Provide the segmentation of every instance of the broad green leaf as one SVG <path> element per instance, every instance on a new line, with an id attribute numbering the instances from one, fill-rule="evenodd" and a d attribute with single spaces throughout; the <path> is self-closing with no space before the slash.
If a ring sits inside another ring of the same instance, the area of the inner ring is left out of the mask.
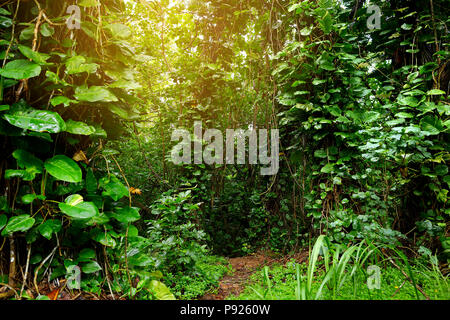
<path id="1" fill-rule="evenodd" d="M 333 24 L 333 19 L 329 12 L 330 11 L 326 11 L 323 17 L 319 18 L 319 23 L 321 28 L 325 34 L 329 34 L 332 30 Z"/>
<path id="2" fill-rule="evenodd" d="M 35 219 L 30 216 L 31 215 L 25 214 L 23 215 L 15 216 L 11 218 L 2 232 L 2 236 L 10 235 L 11 234 L 15 232 L 24 232 L 32 228 L 35 222 Z"/>
<path id="3" fill-rule="evenodd" d="M 31 61 L 18 59 L 19 60 L 14 60 L 6 64 L 4 68 L 0 69 L 0 75 L 4 77 L 18 80 L 31 78 L 38 76 L 41 72 L 41 67 L 37 64 Z"/>
<path id="4" fill-rule="evenodd" d="M 106 233 L 102 231 L 101 231 L 94 234 L 93 239 L 94 240 L 106 246 L 113 247 L 117 246 L 116 245 L 116 242 L 109 233 Z"/>
<path id="5" fill-rule="evenodd" d="M 5 179 L 9 179 L 17 177 L 22 179 L 26 181 L 30 181 L 34 180 L 35 176 L 41 172 L 36 169 L 37 168 L 31 167 L 33 168 L 28 168 L 24 170 L 19 170 L 9 169 L 5 171 Z"/>
<path id="6" fill-rule="evenodd" d="M 59 207 L 62 212 L 67 215 L 73 218 L 80 219 L 88 219 L 99 215 L 99 213 L 98 209 L 93 202 L 83 202 L 73 206 L 65 203 L 59 203 Z"/>
<path id="7" fill-rule="evenodd" d="M 57 233 L 58 232 L 62 229 L 62 225 L 61 221 L 54 219 L 49 219 L 51 220 L 47 220 L 41 224 L 38 228 L 40 234 L 49 240 L 51 239 L 53 233 Z"/>
<path id="8" fill-rule="evenodd" d="M 66 121 L 66 131 L 73 134 L 84 135 L 90 135 L 94 133 L 96 131 L 94 127 L 86 124 L 82 122 L 76 121 L 70 119 Z"/>
<path id="9" fill-rule="evenodd" d="M 95 258 L 96 256 L 96 254 L 94 250 L 89 248 L 84 248 L 86 249 L 81 250 L 78 256 L 77 262 L 87 262 Z"/>
<path id="10" fill-rule="evenodd" d="M 83 270 L 81 271 L 87 274 L 94 273 L 103 269 L 101 267 L 96 261 L 91 261 L 82 265 L 81 269 Z"/>
<path id="11" fill-rule="evenodd" d="M 29 27 L 24 29 L 20 34 L 19 39 L 22 41 L 24 41 L 32 39 L 34 35 L 34 24 L 30 26 Z"/>
<path id="12" fill-rule="evenodd" d="M 3 16 L 0 15 L 0 27 L 4 28 L 7 29 L 5 28 L 10 28 L 13 24 L 13 20 L 11 18 Z"/>
<path id="13" fill-rule="evenodd" d="M 116 209 L 113 215 L 119 222 L 126 223 L 134 222 L 140 219 L 139 208 L 133 207 L 126 207 L 124 208 Z"/>
<path id="14" fill-rule="evenodd" d="M 42 195 L 37 195 L 33 193 L 31 194 L 27 194 L 21 197 L 23 198 L 21 199 L 23 204 L 30 204 L 35 200 L 37 199 L 44 200 L 46 199 L 46 197 Z"/>
<path id="15" fill-rule="evenodd" d="M 20 52 L 26 57 L 41 65 L 46 64 L 46 60 L 48 60 L 50 56 L 46 54 L 40 53 L 37 52 L 28 47 L 23 45 L 19 45 L 18 47 Z"/>
<path id="16" fill-rule="evenodd" d="M 66 66 L 66 73 L 70 75 L 73 74 L 81 73 L 85 72 L 90 73 L 94 73 L 97 71 L 98 65 L 94 63 L 86 63 L 86 61 L 85 57 L 81 56 L 73 56 L 67 60 L 65 64 Z"/>
<path id="17" fill-rule="evenodd" d="M 85 183 L 87 192 L 91 195 L 96 193 L 98 186 L 97 181 L 93 172 L 92 168 L 88 168 L 87 170 Z"/>
<path id="18" fill-rule="evenodd" d="M 327 164 L 323 167 L 321 168 L 321 172 L 324 173 L 330 173 L 334 171 L 334 164 L 329 163 Z"/>
<path id="19" fill-rule="evenodd" d="M 175 296 L 171 293 L 169 289 L 161 282 L 156 280 L 152 280 L 149 287 L 150 289 L 155 295 L 158 300 L 176 300 Z"/>
<path id="20" fill-rule="evenodd" d="M 402 105 L 413 107 L 417 107 L 418 106 L 418 102 L 417 98 L 416 98 L 412 96 L 404 96 L 400 98 L 399 97 L 398 102 L 401 106 Z"/>
<path id="21" fill-rule="evenodd" d="M 22 149 L 18 149 L 13 152 L 13 156 L 16 160 L 19 167 L 23 169 L 28 168 L 35 168 L 37 172 L 41 173 L 43 168 L 43 162 L 32 154 Z"/>
<path id="22" fill-rule="evenodd" d="M 71 104 L 69 103 L 74 103 L 78 102 L 76 100 L 72 100 L 64 96 L 56 96 L 50 100 L 50 102 L 52 106 L 56 106 L 62 104 L 66 107 L 67 107 Z"/>
<path id="23" fill-rule="evenodd" d="M 105 27 L 106 29 L 110 30 L 110 31 L 114 37 L 118 38 L 123 39 L 129 38 L 131 36 L 131 32 L 130 28 L 125 25 L 121 24 L 110 24 Z"/>
<path id="24" fill-rule="evenodd" d="M 71 159 L 64 155 L 57 155 L 52 158 L 47 160 L 45 163 L 45 168 L 48 172 L 51 175 L 57 179 L 63 181 L 77 183 L 82 181 L 82 172 L 80 168 L 75 161 Z"/>
<path id="25" fill-rule="evenodd" d="M 435 167 L 435 173 L 439 176 L 443 176 L 447 174 L 448 173 L 448 169 L 447 165 L 443 164 L 440 164 Z"/>
<path id="26" fill-rule="evenodd" d="M 446 92 L 442 90 L 437 89 L 433 89 L 428 91 L 427 90 L 427 95 L 444 95 Z"/>
<path id="27" fill-rule="evenodd" d="M 7 10 L 4 8 L 0 8 L 0 14 L 3 15 L 11 15 L 11 12 Z"/>
<path id="28" fill-rule="evenodd" d="M 41 35 L 45 37 L 51 37 L 55 33 L 55 29 L 47 23 L 45 23 L 41 25 L 40 30 Z"/>
<path id="29" fill-rule="evenodd" d="M 100 181 L 100 185 L 103 189 L 102 195 L 105 196 L 109 196 L 115 201 L 117 201 L 123 197 L 128 196 L 129 196 L 129 191 L 127 187 L 121 183 L 119 179 L 114 176 L 109 177 L 111 178 L 102 178 Z"/>
<path id="30" fill-rule="evenodd" d="M 420 122 L 420 126 L 422 130 L 427 132 L 430 135 L 436 135 L 440 133 L 444 130 L 443 125 L 441 120 L 435 116 L 429 115 L 430 116 L 425 116 Z"/>
<path id="31" fill-rule="evenodd" d="M 83 202 L 84 201 L 82 196 L 78 194 L 74 194 L 69 196 L 65 199 L 65 203 L 69 205 L 74 206 L 78 204 Z"/>
<path id="32" fill-rule="evenodd" d="M 81 87 L 77 87 L 75 90 L 75 98 L 80 101 L 92 102 L 96 102 L 100 101 L 105 102 L 114 102 L 118 101 L 117 97 L 114 96 L 109 90 L 99 86 L 92 86 L 89 88 L 83 86 Z"/>
<path id="33" fill-rule="evenodd" d="M 4 115 L 5 120 L 11 124 L 15 126 L 20 128 L 38 132 L 42 132 L 57 133 L 65 130 L 65 123 L 58 113 L 50 111 L 44 110 L 40 110 L 29 108 L 25 109 L 21 108 L 13 108 L 9 113 Z"/>

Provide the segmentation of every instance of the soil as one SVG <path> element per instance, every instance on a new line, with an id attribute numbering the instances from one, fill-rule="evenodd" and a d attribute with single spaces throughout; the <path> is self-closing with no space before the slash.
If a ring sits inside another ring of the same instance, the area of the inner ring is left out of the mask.
<path id="1" fill-rule="evenodd" d="M 233 258 L 227 258 L 232 267 L 233 273 L 223 277 L 219 284 L 219 288 L 217 289 L 217 293 L 209 293 L 200 298 L 200 300 L 224 300 L 231 295 L 239 295 L 243 290 L 252 274 L 264 266 L 269 266 L 275 263 L 281 264 L 285 264 L 290 260 L 294 258 L 296 262 L 301 263 L 306 261 L 308 256 L 307 250 L 293 255 L 278 257 L 274 257 L 273 254 L 261 252 L 253 255 Z"/>

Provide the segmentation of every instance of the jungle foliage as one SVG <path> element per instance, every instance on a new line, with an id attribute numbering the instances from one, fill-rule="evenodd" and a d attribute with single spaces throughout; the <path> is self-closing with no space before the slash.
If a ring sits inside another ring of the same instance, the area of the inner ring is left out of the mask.
<path id="1" fill-rule="evenodd" d="M 383 250 L 408 249 L 408 258 L 436 257 L 432 268 L 448 264 L 450 245 L 448 234 L 449 147 L 450 103 L 449 7 L 446 0 L 393 1 L 271 0 L 182 1 L 108 0 L 8 0 L 0 3 L 0 212 L 0 298 L 34 298 L 47 289 L 44 282 L 63 280 L 81 272 L 81 289 L 112 300 L 119 297 L 149 299 L 196 298 L 212 287 L 227 270 L 226 262 L 212 255 L 232 256 L 250 254 L 262 249 L 284 254 L 308 246 L 314 238 L 327 234 L 328 248 L 356 248 L 361 239 Z M 258 165 L 175 165 L 170 161 L 171 133 L 176 127 L 192 130 L 194 121 L 202 121 L 205 128 L 276 128 L 280 130 L 280 171 L 274 176 L 260 176 Z M 302 280 L 300 269 L 286 271 L 299 284 L 289 297 L 310 298 L 319 289 Z M 68 7 L 75 4 L 81 9 L 80 29 L 68 28 Z M 368 21 L 374 18 L 367 6 L 376 4 L 381 10 L 380 28 L 369 28 Z"/>

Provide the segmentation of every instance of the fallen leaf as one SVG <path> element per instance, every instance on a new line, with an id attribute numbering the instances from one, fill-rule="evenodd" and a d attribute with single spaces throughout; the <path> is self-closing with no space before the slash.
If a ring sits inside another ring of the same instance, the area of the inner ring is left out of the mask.
<path id="1" fill-rule="evenodd" d="M 72 159 L 78 162 L 80 161 L 84 161 L 87 165 L 88 164 L 88 160 L 86 156 L 82 150 L 77 151 L 74 155 Z"/>
<path id="2" fill-rule="evenodd" d="M 47 293 L 47 298 L 48 296 L 50 300 L 57 300 L 59 294 L 60 288 L 56 288 L 58 289 L 55 289 L 48 294 Z"/>
<path id="3" fill-rule="evenodd" d="M 129 191 L 131 194 L 136 194 L 141 195 L 142 193 L 142 191 L 140 189 L 132 187 L 131 188 L 130 186 Z"/>

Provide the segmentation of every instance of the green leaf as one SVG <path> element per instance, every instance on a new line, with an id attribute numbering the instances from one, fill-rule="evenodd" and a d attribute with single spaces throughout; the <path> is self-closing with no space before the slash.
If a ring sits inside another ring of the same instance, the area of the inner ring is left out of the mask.
<path id="1" fill-rule="evenodd" d="M 23 30 L 22 31 L 19 37 L 20 41 L 24 41 L 32 39 L 34 35 L 34 25 L 32 25 L 27 28 Z"/>
<path id="2" fill-rule="evenodd" d="M 56 106 L 62 104 L 66 107 L 70 105 L 70 103 L 74 103 L 78 102 L 76 100 L 72 100 L 64 96 L 56 96 L 50 100 L 50 102 L 52 106 Z"/>
<path id="3" fill-rule="evenodd" d="M 0 75 L 7 78 L 11 78 L 17 80 L 26 79 L 38 76 L 41 72 L 41 67 L 37 64 L 31 61 L 18 59 L 19 60 L 14 60 L 6 64 L 4 68 L 0 69 Z"/>
<path id="4" fill-rule="evenodd" d="M 0 14 L 3 15 L 11 15 L 11 12 L 3 8 L 0 8 Z"/>
<path id="5" fill-rule="evenodd" d="M 86 262 L 91 260 L 95 258 L 96 256 L 96 254 L 94 250 L 89 248 L 84 248 L 86 249 L 81 250 L 78 256 L 78 257 L 77 261 L 82 262 Z"/>
<path id="6" fill-rule="evenodd" d="M 128 196 L 129 196 L 129 191 L 127 187 L 121 183 L 119 179 L 115 176 L 111 176 L 110 178 L 105 177 L 100 180 L 100 186 L 105 190 L 102 192 L 102 196 L 109 196 L 115 201 L 117 201 L 123 197 Z"/>
<path id="7" fill-rule="evenodd" d="M 442 90 L 437 89 L 433 89 L 428 91 L 427 90 L 427 95 L 444 95 L 446 92 Z"/>
<path id="8" fill-rule="evenodd" d="M 30 204 L 35 200 L 37 199 L 44 200 L 46 199 L 46 197 L 42 195 L 37 195 L 33 193 L 31 194 L 27 194 L 21 197 L 23 198 L 21 199 L 23 204 Z"/>
<path id="9" fill-rule="evenodd" d="M 69 196 L 65 199 L 65 203 L 69 205 L 74 206 L 78 204 L 83 202 L 84 201 L 82 196 L 78 194 L 74 194 Z"/>
<path id="10" fill-rule="evenodd" d="M 333 19 L 329 12 L 330 11 L 326 11 L 323 17 L 319 18 L 319 23 L 321 28 L 325 34 L 329 34 L 332 30 L 333 24 Z"/>
<path id="11" fill-rule="evenodd" d="M 150 283 L 149 287 L 150 289 L 155 295 L 158 300 L 176 300 L 175 296 L 171 293 L 169 289 L 161 282 L 156 280 L 152 280 Z"/>
<path id="12" fill-rule="evenodd" d="M 130 28 L 125 25 L 121 24 L 110 24 L 105 27 L 105 28 L 109 30 L 112 34 L 113 36 L 117 38 L 124 39 L 128 38 L 131 36 L 131 32 Z"/>
<path id="13" fill-rule="evenodd" d="M 140 219 L 139 208 L 133 207 L 127 207 L 123 208 L 117 209 L 116 210 L 113 215 L 119 222 L 126 223 L 134 222 Z"/>
<path id="14" fill-rule="evenodd" d="M 47 160 L 45 163 L 45 168 L 48 172 L 51 175 L 57 179 L 68 182 L 78 183 L 82 181 L 82 172 L 80 168 L 76 162 L 64 155 L 57 155 L 52 158 Z"/>
<path id="15" fill-rule="evenodd" d="M 90 262 L 83 264 L 81 268 L 84 273 L 89 274 L 94 273 L 103 269 L 101 267 L 96 261 L 90 261 Z"/>
<path id="16" fill-rule="evenodd" d="M 88 193 L 89 194 L 91 195 L 96 193 L 98 186 L 97 181 L 93 172 L 92 168 L 88 168 L 87 170 L 85 184 L 86 182 L 86 189 Z"/>
<path id="17" fill-rule="evenodd" d="M 40 30 L 41 35 L 45 37 L 49 37 L 53 35 L 55 32 L 54 28 L 49 25 L 48 23 L 45 23 L 41 25 Z"/>
<path id="18" fill-rule="evenodd" d="M 26 57 L 41 65 L 46 64 L 46 60 L 49 59 L 50 56 L 46 54 L 39 53 L 26 46 L 22 45 L 19 45 L 18 47 L 20 52 Z"/>
<path id="19" fill-rule="evenodd" d="M 94 73 L 97 71 L 98 65 L 94 63 L 86 63 L 86 61 L 85 57 L 81 56 L 73 56 L 67 60 L 65 64 L 66 66 L 66 73 L 70 75 L 73 74 L 81 73 L 85 72 L 90 73 Z"/>
<path id="20" fill-rule="evenodd" d="M 70 205 L 66 203 L 59 203 L 59 209 L 65 214 L 73 218 L 80 219 L 88 219 L 99 215 L 99 213 L 98 209 L 94 203 L 90 202 L 84 202 L 74 205 Z"/>
<path id="21" fill-rule="evenodd" d="M 441 120 L 435 116 L 429 115 L 430 116 L 425 116 L 420 122 L 420 126 L 422 130 L 427 132 L 429 136 L 430 135 L 436 135 L 440 133 L 444 130 L 443 125 Z"/>
<path id="22" fill-rule="evenodd" d="M 440 164 L 435 167 L 435 173 L 439 176 L 443 176 L 447 174 L 448 173 L 448 169 L 447 165 L 443 164 Z"/>
<path id="23" fill-rule="evenodd" d="M 76 121 L 70 119 L 66 121 L 66 131 L 73 134 L 84 135 L 90 135 L 96 132 L 95 127 L 91 126 L 88 125 L 82 122 Z"/>
<path id="24" fill-rule="evenodd" d="M 65 130 L 65 124 L 63 120 L 58 113 L 50 111 L 44 110 L 39 110 L 31 108 L 13 108 L 9 113 L 4 115 L 4 119 L 13 125 L 20 128 L 38 132 L 42 132 L 57 133 Z"/>
<path id="25" fill-rule="evenodd" d="M 329 163 L 327 164 L 323 167 L 321 168 L 321 172 L 324 173 L 330 173 L 334 171 L 334 164 Z"/>
<path id="26" fill-rule="evenodd" d="M 92 102 L 96 102 L 100 101 L 105 102 L 114 102 L 118 101 L 117 97 L 116 97 L 108 90 L 102 87 L 98 86 L 92 86 L 89 88 L 88 88 L 84 86 L 80 87 L 75 88 L 75 98 L 80 101 Z"/>
<path id="27" fill-rule="evenodd" d="M 41 173 L 43 168 L 43 162 L 32 154 L 22 149 L 18 149 L 13 152 L 13 156 L 16 160 L 19 167 L 23 169 L 28 168 L 28 169 L 35 168 L 37 172 Z"/>
<path id="28" fill-rule="evenodd" d="M 9 208 L 7 198 L 6 196 L 0 196 L 0 211 L 2 211 L 9 212 Z"/>
<path id="29" fill-rule="evenodd" d="M 106 246 L 114 247 L 116 246 L 116 242 L 109 233 L 106 233 L 102 231 L 95 233 L 93 237 L 94 240 Z"/>
<path id="30" fill-rule="evenodd" d="M 415 97 L 411 96 L 406 96 L 405 98 L 404 96 L 400 98 L 399 97 L 398 102 L 401 106 L 402 105 L 413 107 L 417 107 L 418 105 L 418 101 Z"/>
<path id="31" fill-rule="evenodd" d="M 37 168 L 28 168 L 25 170 L 17 170 L 9 169 L 5 171 L 5 179 L 10 179 L 16 177 L 21 178 L 26 181 L 31 181 L 35 178 L 36 174 L 41 173 L 35 169 Z"/>
<path id="32" fill-rule="evenodd" d="M 38 229 L 41 235 L 49 240 L 51 239 L 53 233 L 57 233 L 58 232 L 62 229 L 62 225 L 61 221 L 53 219 L 49 219 L 51 220 L 47 220 L 38 227 Z"/>
<path id="33" fill-rule="evenodd" d="M 11 218 L 1 234 L 4 236 L 9 235 L 15 232 L 24 232 L 32 228 L 35 222 L 35 219 L 30 216 L 31 215 L 25 214 L 23 215 L 15 216 Z"/>

